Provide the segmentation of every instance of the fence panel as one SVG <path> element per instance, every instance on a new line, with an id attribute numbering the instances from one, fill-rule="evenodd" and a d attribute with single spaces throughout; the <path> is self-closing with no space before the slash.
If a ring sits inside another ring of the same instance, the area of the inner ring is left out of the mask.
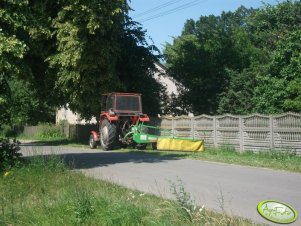
<path id="1" fill-rule="evenodd" d="M 22 134 L 26 136 L 34 136 L 39 132 L 41 131 L 42 126 L 25 126 L 23 129 Z"/>
<path id="2" fill-rule="evenodd" d="M 301 155 L 301 114 L 288 113 L 283 115 L 277 116 L 273 118 L 274 138 L 274 148 L 277 150 L 291 150 L 291 149 L 295 151 L 299 154 Z"/>
<path id="3" fill-rule="evenodd" d="M 272 147 L 272 142 L 271 144 L 272 138 L 272 134 L 270 124 L 270 117 L 257 114 L 252 115 L 248 116 L 242 118 L 242 131 L 243 137 L 242 144 L 243 150 L 241 151 L 248 150 L 256 151 L 261 150 L 270 150 Z"/>
<path id="4" fill-rule="evenodd" d="M 164 136 L 172 136 L 173 134 L 173 119 L 172 117 L 168 117 L 164 116 L 163 118 L 162 116 L 160 128 L 161 130 L 161 134 L 159 135 Z"/>
<path id="5" fill-rule="evenodd" d="M 178 116 L 180 117 L 175 117 L 173 121 L 173 135 L 177 137 L 193 137 L 193 126 L 192 119 L 191 117 L 183 116 Z"/>
<path id="6" fill-rule="evenodd" d="M 238 150 L 240 149 L 240 132 L 239 127 L 240 129 L 239 122 L 240 122 L 239 117 L 236 117 L 232 115 L 228 115 L 222 116 L 220 116 L 216 117 L 216 142 L 218 146 L 231 146 Z"/>
<path id="7" fill-rule="evenodd" d="M 194 138 L 199 139 L 203 139 L 206 145 L 206 147 L 214 147 L 215 145 L 215 141 L 214 143 L 215 137 L 215 122 L 214 117 L 205 115 L 200 115 L 202 116 L 198 116 L 194 117 L 193 121 L 194 133 Z"/>

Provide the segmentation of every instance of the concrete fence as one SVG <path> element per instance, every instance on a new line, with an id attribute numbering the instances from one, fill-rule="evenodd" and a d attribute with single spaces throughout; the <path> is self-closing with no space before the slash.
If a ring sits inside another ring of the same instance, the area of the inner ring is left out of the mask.
<path id="1" fill-rule="evenodd" d="M 276 116 L 269 116 L 257 114 L 246 116 L 238 116 L 230 115 L 214 116 L 202 115 L 194 117 L 181 116 L 177 117 L 163 117 L 157 124 L 165 131 L 161 135 L 171 135 L 179 137 L 191 137 L 204 140 L 207 147 L 218 147 L 228 145 L 233 147 L 237 150 L 244 151 L 250 150 L 254 151 L 277 150 L 283 150 L 294 151 L 301 156 L 301 114 L 289 113 L 285 114 Z"/>
<path id="2" fill-rule="evenodd" d="M 294 151 L 301 156 L 301 114 L 291 113 L 287 113 L 282 115 L 270 116 L 255 114 L 247 116 L 240 116 L 228 115 L 214 116 L 202 115 L 194 117 L 181 116 L 175 117 L 167 117 L 165 116 L 160 119 L 156 118 L 151 118 L 151 124 L 159 126 L 162 129 L 161 136 L 190 137 L 197 139 L 204 139 L 206 147 L 213 147 L 230 146 L 241 151 L 265 151 L 269 150 Z M 91 130 L 98 130 L 98 124 L 77 124 L 73 125 L 67 124 L 60 128 L 67 138 L 78 140 L 88 140 Z M 22 132 L 26 135 L 33 135 L 42 129 L 38 127 L 24 127 Z"/>

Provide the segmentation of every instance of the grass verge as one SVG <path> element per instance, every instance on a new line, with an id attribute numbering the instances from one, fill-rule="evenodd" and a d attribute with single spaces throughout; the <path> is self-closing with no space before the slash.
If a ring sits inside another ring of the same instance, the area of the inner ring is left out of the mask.
<path id="1" fill-rule="evenodd" d="M 258 167 L 269 168 L 279 170 L 284 170 L 294 172 L 301 172 L 301 156 L 294 155 L 287 152 L 271 151 L 261 152 L 257 153 L 249 151 L 243 152 L 242 153 L 238 152 L 233 149 L 224 147 L 226 148 L 211 149 L 209 148 L 202 152 L 188 152 L 166 151 L 158 151 L 146 150 L 142 152 L 140 151 L 132 150 L 129 152 L 138 153 L 151 153 L 157 155 L 164 156 L 168 156 L 172 155 L 173 157 L 193 159 L 198 160 L 202 160 L 234 164 L 249 166 Z"/>
<path id="2" fill-rule="evenodd" d="M 69 171 L 65 167 L 62 161 L 57 157 L 51 156 L 49 157 L 36 157 L 32 159 L 30 163 L 20 168 L 15 168 L 0 178 L 0 224 L 3 225 L 254 225 L 251 221 L 240 218 L 233 217 L 207 210 L 203 208 L 192 208 L 188 201 L 184 202 L 165 200 L 152 195 L 140 193 L 108 182 L 101 181 L 86 177 L 82 173 Z M 194 210 L 193 214 L 186 210 Z"/>

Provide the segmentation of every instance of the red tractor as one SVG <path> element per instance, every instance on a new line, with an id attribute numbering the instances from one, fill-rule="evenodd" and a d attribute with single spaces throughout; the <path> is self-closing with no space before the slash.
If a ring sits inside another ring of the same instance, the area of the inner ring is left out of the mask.
<path id="1" fill-rule="evenodd" d="M 102 149 L 106 150 L 110 150 L 115 149 L 119 147 L 131 146 L 140 149 L 145 149 L 147 143 L 143 142 L 138 143 L 134 141 L 133 134 L 139 130 L 147 130 L 147 128 L 139 125 L 150 121 L 149 117 L 145 114 L 142 113 L 141 94 L 131 93 L 108 93 L 102 95 L 102 102 L 100 120 L 100 132 L 92 131 L 90 136 L 89 143 L 90 148 L 96 148 L 98 142 L 100 142 Z M 143 133 L 147 131 L 138 131 Z"/>

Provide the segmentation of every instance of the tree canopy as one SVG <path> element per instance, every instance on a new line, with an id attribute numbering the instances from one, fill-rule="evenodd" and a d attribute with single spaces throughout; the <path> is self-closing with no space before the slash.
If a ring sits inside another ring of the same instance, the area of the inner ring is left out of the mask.
<path id="1" fill-rule="evenodd" d="M 24 0 L 1 0 L 0 5 L 0 124 L 35 124 L 39 122 L 54 120 L 55 108 L 68 105 L 71 109 L 87 119 L 98 115 L 101 109 L 100 98 L 102 93 L 117 91 L 137 92 L 142 93 L 144 111 L 152 116 L 158 113 L 166 101 L 165 88 L 152 77 L 155 70 L 154 62 L 160 58 L 158 48 L 146 42 L 146 31 L 128 16 L 129 7 L 126 0 L 62 0 L 58 1 L 46 0 L 42 1 Z M 200 16 L 198 20 L 190 19 L 184 24 L 182 34 L 174 38 L 173 43 L 165 45 L 164 54 L 169 73 L 179 84 L 180 96 L 172 97 L 166 108 L 169 113 L 181 114 L 188 111 L 198 114 L 204 113 L 209 114 L 225 113 L 246 114 L 255 112 L 262 113 L 279 113 L 287 111 L 301 112 L 301 1 L 288 0 L 273 6 L 267 4 L 259 9 L 248 9 L 242 6 L 233 12 L 223 12 L 219 15 Z"/>
<path id="2" fill-rule="evenodd" d="M 255 112 L 273 114 L 288 111 L 299 112 L 301 104 L 300 61 L 301 51 L 300 47 L 301 33 L 301 2 L 289 0 L 273 6 L 268 4 L 259 9 L 248 9 L 242 6 L 233 12 L 224 12 L 220 15 L 201 16 L 197 21 L 190 19 L 184 25 L 182 34 L 174 39 L 172 44 L 166 44 L 164 52 L 170 75 L 176 79 L 185 87 L 181 93 L 179 99 L 196 114 L 207 113 L 211 114 L 222 113 L 246 114 Z"/>
<path id="3" fill-rule="evenodd" d="M 147 44 L 145 37 L 146 33 L 139 23 L 135 22 L 128 16 L 129 6 L 125 0 L 115 0 L 111 1 L 103 0 L 71 0 L 54 1 L 48 0 L 41 1 L 21 0 L 3 0 L 0 4 L 0 106 L 1 112 L 0 123 L 21 124 L 27 123 L 34 124 L 38 122 L 54 120 L 55 108 L 69 104 L 69 108 L 88 119 L 99 114 L 101 105 L 101 94 L 114 91 L 135 91 L 143 94 L 144 105 L 152 107 L 144 108 L 151 114 L 157 114 L 160 110 L 160 98 L 162 88 L 153 77 L 154 62 L 158 60 L 159 53 L 155 46 Z"/>

